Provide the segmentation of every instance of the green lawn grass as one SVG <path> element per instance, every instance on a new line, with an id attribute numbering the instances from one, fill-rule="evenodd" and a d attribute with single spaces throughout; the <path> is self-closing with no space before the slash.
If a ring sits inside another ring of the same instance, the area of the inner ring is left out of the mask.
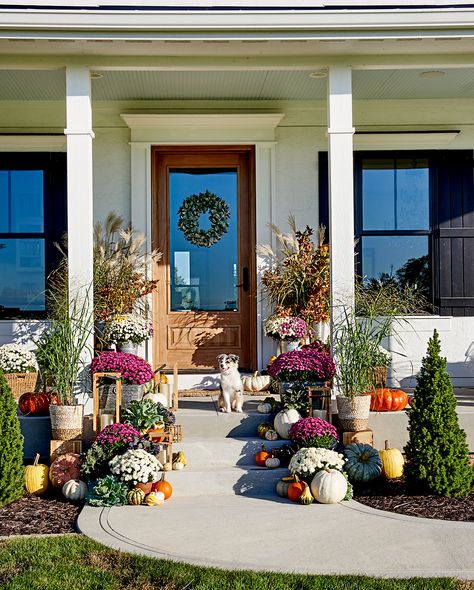
<path id="1" fill-rule="evenodd" d="M 284 574 L 261 573 L 245 571 L 229 571 L 194 566 L 123 553 L 107 548 L 81 536 L 27 538 L 0 542 L 0 589 L 5 590 L 212 590 L 400 590 L 466 590 L 473 587 L 470 582 L 461 582 L 450 579 L 429 579 L 413 578 L 405 580 L 386 579 L 352 576 L 311 576 Z M 296 537 L 289 541 L 290 551 L 282 559 L 291 559 L 291 551 L 298 551 Z M 256 541 L 256 554 L 264 550 L 263 542 Z M 334 560 L 341 559 L 336 550 Z"/>

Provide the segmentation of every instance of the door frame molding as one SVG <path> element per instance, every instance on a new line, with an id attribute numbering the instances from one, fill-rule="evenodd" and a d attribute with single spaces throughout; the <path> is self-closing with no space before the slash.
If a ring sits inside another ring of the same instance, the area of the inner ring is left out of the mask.
<path id="1" fill-rule="evenodd" d="M 251 255 L 251 251 L 255 252 L 256 244 L 256 202 L 255 179 L 255 149 L 253 145 L 208 145 L 204 146 L 176 145 L 159 145 L 151 147 L 152 184 L 151 218 L 154 222 L 151 229 L 152 248 L 162 251 L 169 249 L 169 203 L 160 203 L 159 196 L 160 180 L 158 176 L 157 160 L 158 154 L 191 156 L 195 154 L 199 156 L 207 154 L 245 154 L 247 162 L 248 182 L 247 190 L 249 209 L 249 235 L 251 242 L 248 264 L 250 279 L 250 293 L 256 294 L 249 297 L 249 333 L 245 339 L 249 346 L 250 367 L 255 368 L 257 364 L 257 349 L 256 345 L 257 323 L 257 290 L 256 257 Z M 166 278 L 166 285 L 158 282 L 158 290 L 165 288 L 165 308 L 170 303 L 169 294 L 170 275 L 169 277 L 169 260 L 168 267 L 165 272 Z M 154 318 L 158 317 L 158 310 L 160 306 L 159 293 L 154 293 L 152 302 Z M 163 362 L 156 353 L 160 347 L 158 338 L 152 347 L 155 365 Z M 161 207 L 164 207 L 164 216 L 168 221 L 166 229 L 162 232 L 159 224 Z M 153 278 L 158 278 L 158 263 L 154 263 Z M 240 324 L 242 331 L 248 328 Z M 239 259 L 241 249 L 239 240 Z M 194 369 L 188 367 L 185 371 Z M 165 190 L 166 196 L 169 190 Z M 165 184 L 169 184 L 166 179 Z M 155 330 L 155 335 L 159 331 Z"/>
<path id="2" fill-rule="evenodd" d="M 176 128 L 153 125 L 152 115 L 148 114 L 148 127 L 139 124 L 139 115 L 125 119 L 131 130 L 130 153 L 131 161 L 131 199 L 130 219 L 135 229 L 144 233 L 147 239 L 147 247 L 151 249 L 152 170 L 151 151 L 153 145 L 170 146 L 179 145 L 183 146 L 246 145 L 254 146 L 255 152 L 256 243 L 275 244 L 275 239 L 268 224 L 276 221 L 275 214 L 277 210 L 276 201 L 276 127 L 285 114 L 271 112 L 272 118 L 264 118 L 270 113 L 243 113 L 247 117 L 239 119 L 239 128 L 223 125 L 224 114 L 220 114 L 218 126 L 210 114 L 207 127 L 193 128 L 183 126 Z M 257 280 L 256 316 L 257 330 L 256 338 L 257 362 L 259 369 L 265 368 L 268 359 L 275 351 L 275 343 L 263 334 L 263 320 L 269 315 L 268 307 L 262 297 L 260 283 L 263 265 L 256 254 L 255 261 Z M 152 342 L 146 342 L 140 348 L 140 352 L 148 361 L 152 362 Z M 171 118 L 182 113 L 169 113 Z M 163 120 L 163 113 L 156 116 Z M 225 138 L 221 136 L 224 127 Z"/>

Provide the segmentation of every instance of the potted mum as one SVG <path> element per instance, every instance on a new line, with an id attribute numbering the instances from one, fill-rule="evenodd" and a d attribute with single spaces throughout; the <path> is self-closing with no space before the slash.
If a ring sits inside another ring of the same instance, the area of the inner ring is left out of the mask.
<path id="1" fill-rule="evenodd" d="M 308 347 L 284 353 L 277 357 L 267 369 L 270 376 L 280 382 L 280 393 L 285 407 L 293 408 L 304 414 L 308 412 L 308 396 L 307 389 L 308 385 L 322 385 L 334 376 L 336 369 L 335 364 L 322 345 L 319 347 Z"/>
<path id="2" fill-rule="evenodd" d="M 153 370 L 147 361 L 142 358 L 132 354 L 109 351 L 105 351 L 94 358 L 91 364 L 91 369 L 92 373 L 101 372 L 114 372 L 122 374 L 122 408 L 126 409 L 132 400 L 141 400 L 144 392 L 144 384 L 148 383 L 154 376 Z M 115 407 L 115 387 L 113 384 L 110 388 L 105 405 L 105 412 L 113 411 Z"/>
<path id="3" fill-rule="evenodd" d="M 38 373 L 38 364 L 35 354 L 23 345 L 15 343 L 11 343 L 0 346 L 0 368 L 3 372 L 8 385 L 15 399 L 17 399 L 24 393 L 35 390 Z"/>
<path id="4" fill-rule="evenodd" d="M 306 337 L 308 333 L 306 322 L 300 318 L 295 316 L 282 316 L 272 315 L 264 323 L 265 335 L 279 341 L 281 352 L 286 351 L 295 350 L 299 347 L 300 341 Z"/>
<path id="5" fill-rule="evenodd" d="M 138 349 L 138 345 L 147 340 L 153 335 L 153 328 L 151 323 L 143 316 L 136 314 L 126 314 L 124 315 L 116 316 L 106 323 L 102 336 L 107 341 L 116 345 L 117 351 L 132 354 L 137 354 Z"/>
<path id="6" fill-rule="evenodd" d="M 327 421 L 317 417 L 307 417 L 299 420 L 290 427 L 289 434 L 290 439 L 297 448 L 322 448 L 333 449 L 339 441 L 339 437 L 336 428 Z"/>

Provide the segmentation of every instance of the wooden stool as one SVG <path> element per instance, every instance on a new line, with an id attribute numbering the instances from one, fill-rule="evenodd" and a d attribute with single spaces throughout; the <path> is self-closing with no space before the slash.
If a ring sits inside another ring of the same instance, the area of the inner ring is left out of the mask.
<path id="1" fill-rule="evenodd" d="M 92 424 L 94 438 L 106 425 L 105 420 L 101 426 L 99 403 L 99 381 L 104 378 L 111 378 L 115 380 L 116 384 L 115 411 L 115 422 L 120 423 L 120 417 L 122 398 L 122 381 L 121 383 L 122 373 L 102 372 L 98 372 L 93 374 L 92 378 L 93 384 L 93 426 Z"/>

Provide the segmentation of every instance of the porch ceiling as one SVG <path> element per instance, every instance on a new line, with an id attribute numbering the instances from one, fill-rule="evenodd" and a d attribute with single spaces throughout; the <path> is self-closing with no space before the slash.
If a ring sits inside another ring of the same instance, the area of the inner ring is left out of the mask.
<path id="1" fill-rule="evenodd" d="M 310 78 L 310 71 L 276 70 L 176 71 L 104 71 L 100 72 L 101 78 L 92 80 L 92 96 L 95 101 L 118 100 L 305 100 L 324 100 L 326 96 L 326 79 Z M 366 70 L 355 70 L 353 74 L 353 100 L 370 99 L 380 99 L 474 98 L 474 69 L 432 68 L 443 73 L 429 77 L 420 76 L 425 70 L 416 69 Z M 65 70 L 0 70 L 0 100 L 19 100 L 32 101 L 63 100 L 65 96 Z"/>

